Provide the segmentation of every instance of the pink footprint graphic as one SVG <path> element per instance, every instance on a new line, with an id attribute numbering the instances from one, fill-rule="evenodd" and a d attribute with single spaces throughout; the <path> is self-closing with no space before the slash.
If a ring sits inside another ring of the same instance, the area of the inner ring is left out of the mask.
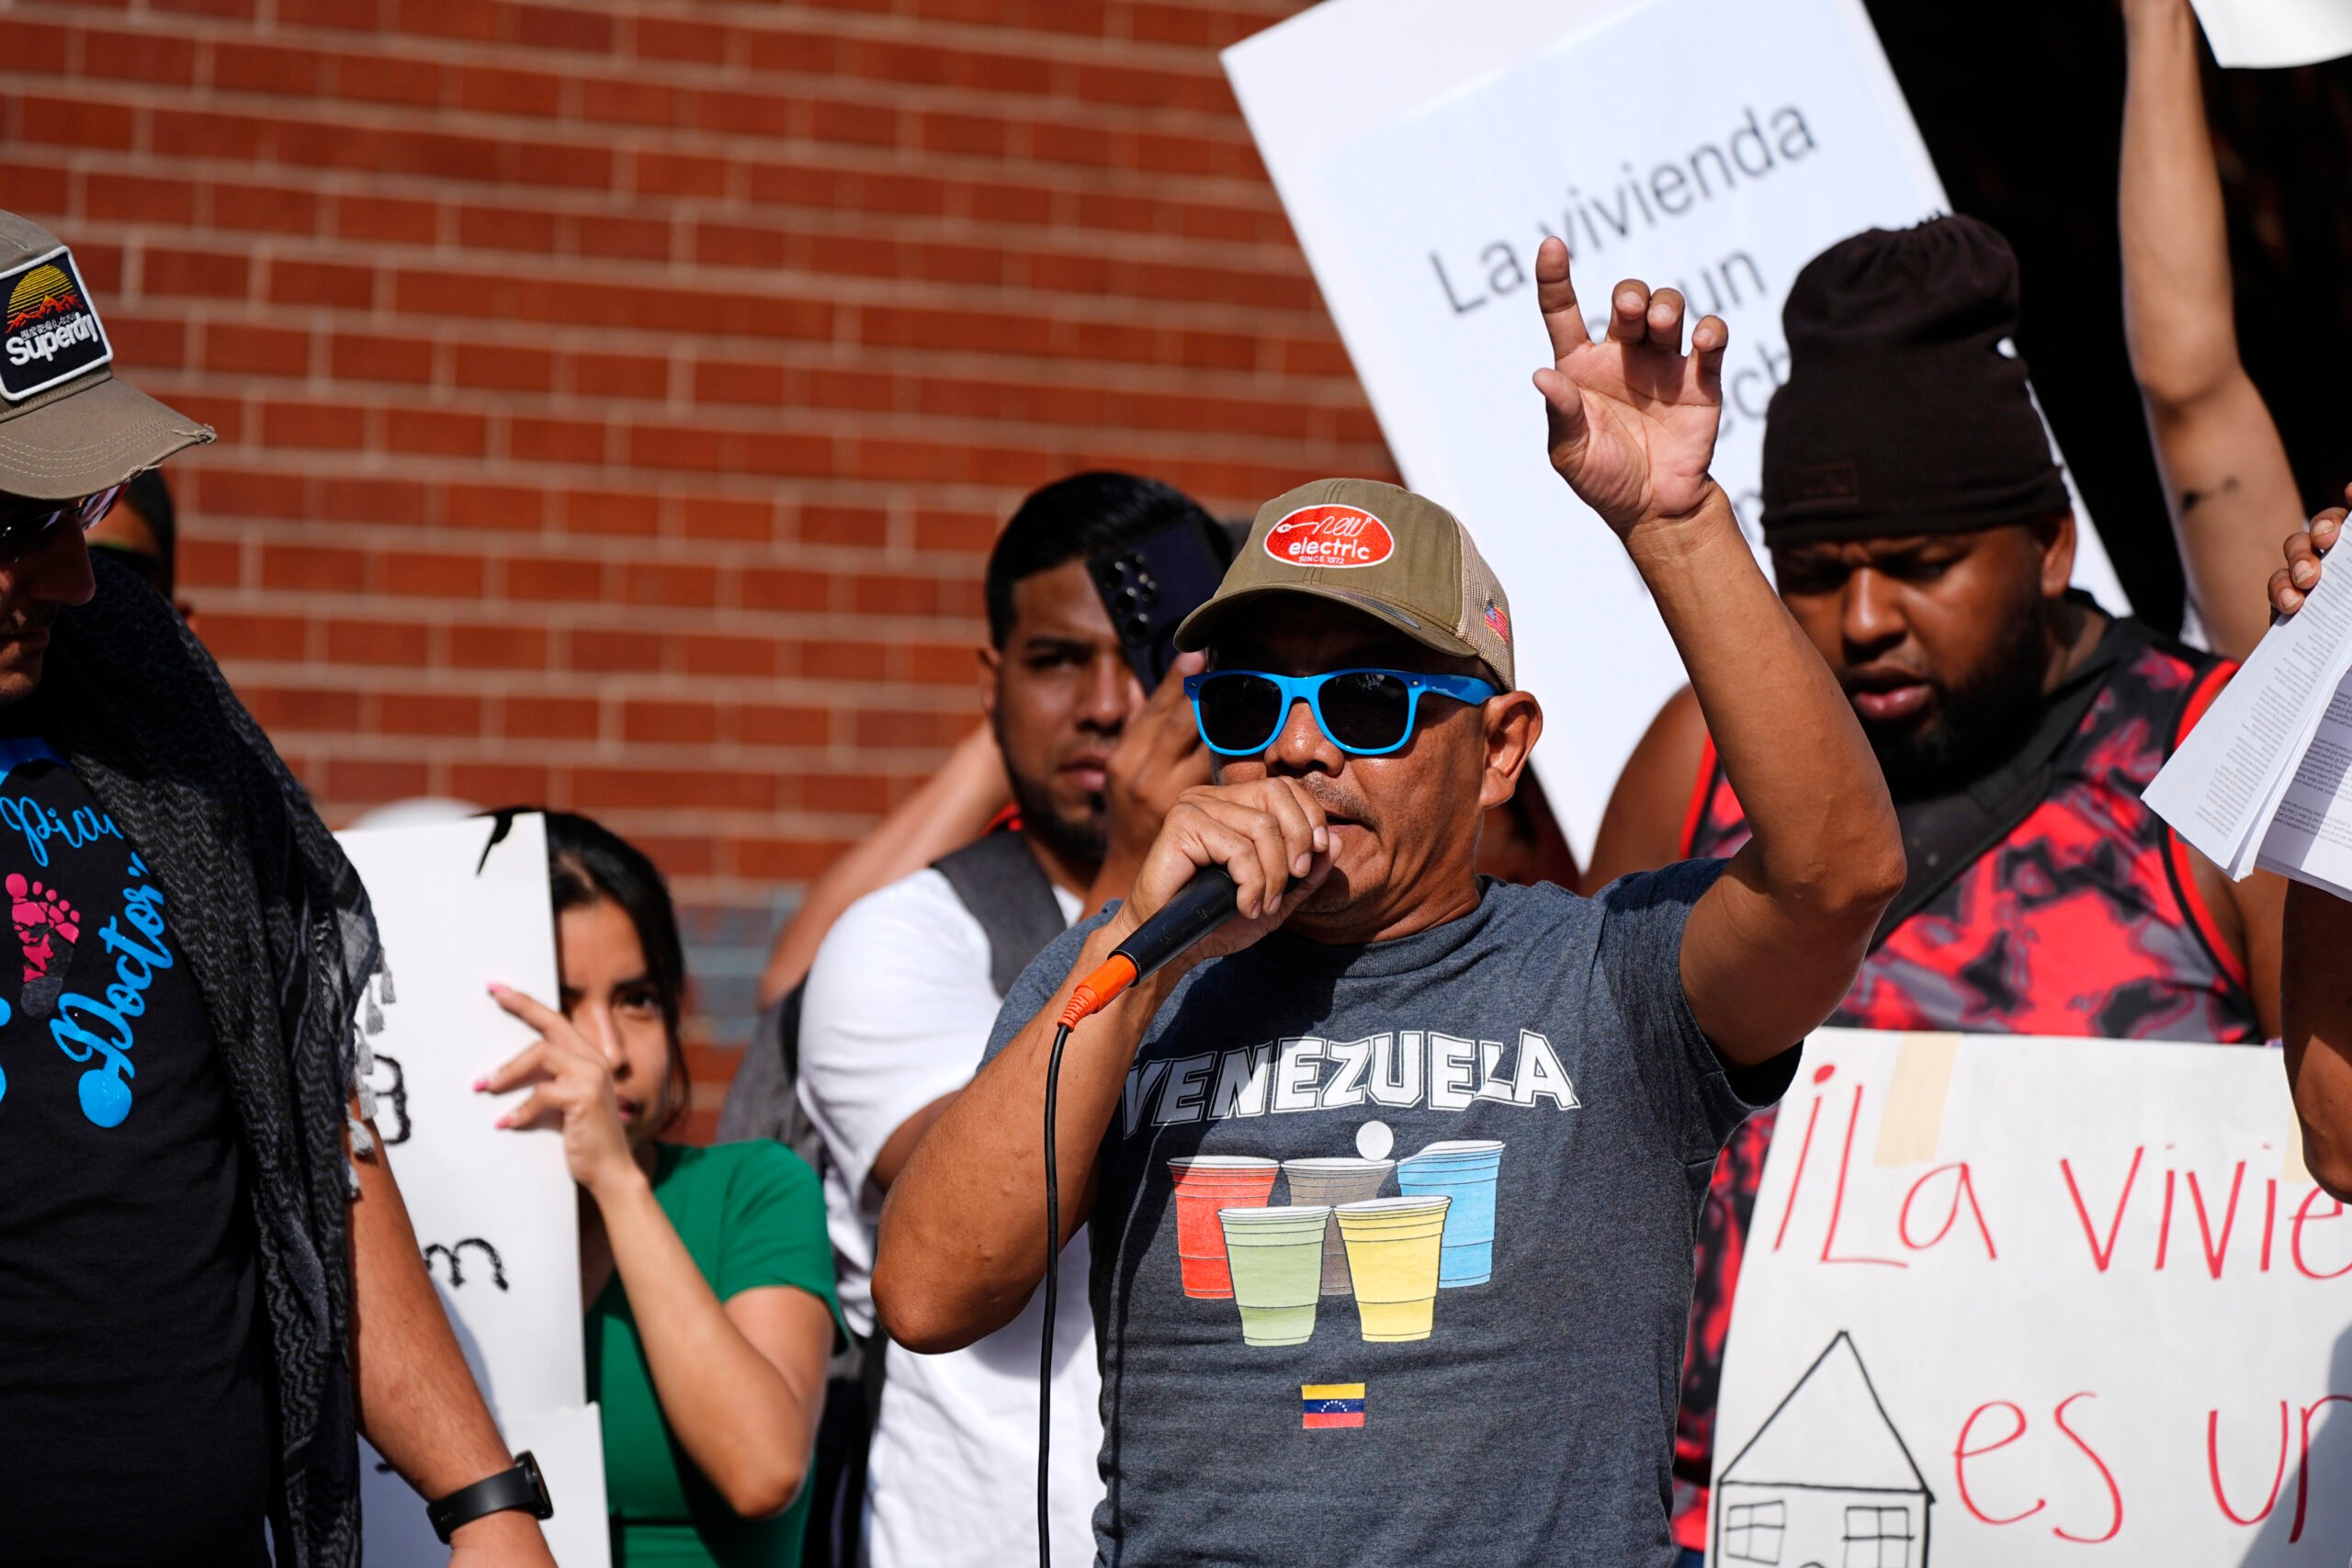
<path id="1" fill-rule="evenodd" d="M 45 1017 L 52 1012 L 64 984 L 80 931 L 78 910 L 59 892 L 17 874 L 10 874 L 4 884 L 12 902 L 12 919 L 22 948 L 23 972 L 22 1010 L 30 1016 Z"/>

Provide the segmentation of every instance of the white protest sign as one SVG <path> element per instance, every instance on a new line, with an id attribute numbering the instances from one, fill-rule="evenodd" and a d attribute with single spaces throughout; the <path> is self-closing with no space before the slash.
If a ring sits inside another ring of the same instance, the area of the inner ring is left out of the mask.
<path id="1" fill-rule="evenodd" d="M 1823 1031 L 1809 1042 L 1797 1084 L 1782 1104 L 1748 1232 L 1723 1376 L 1716 1434 L 1713 1562 L 2003 1568 L 2109 1562 L 2141 1568 L 2340 1568 L 2352 1550 L 2352 1220 L 2304 1174 L 2279 1054 L 2256 1047 Z"/>
<path id="2" fill-rule="evenodd" d="M 1533 369 L 1551 361 L 1531 285 L 1536 248 L 1548 233 L 1568 241 L 1588 315 L 1604 322 L 1610 285 L 1627 276 L 1672 286 L 1730 323 L 1724 423 L 1714 469 L 1755 536 L 1763 413 L 1788 365 L 1780 309 L 1798 269 L 1832 243 L 1871 226 L 1905 227 L 1944 209 L 1946 199 L 1859 0 L 1329 0 L 1226 51 L 1227 73 L 1407 482 L 1461 514 L 1511 595 L 1520 680 L 1545 704 L 1550 723 L 1538 760 L 1547 793 L 1583 859 L 1623 761 L 1684 671 L 1623 549 L 1548 468 Z M 2076 578 L 2114 608 L 2128 607 L 2095 536 L 2084 529 Z"/>
<path id="3" fill-rule="evenodd" d="M 2224 67 L 2282 67 L 2315 63 L 2352 54 L 2352 5 L 2344 0 L 2194 0 L 2194 6 L 2217 62 Z"/>
<path id="4" fill-rule="evenodd" d="M 527 1091 L 495 1098 L 474 1092 L 472 1083 L 537 1037 L 488 996 L 492 980 L 553 1003 L 559 987 L 543 818 L 523 814 L 493 843 L 496 823 L 486 818 L 342 834 L 339 840 L 368 889 L 383 943 L 387 972 L 369 987 L 359 1021 L 374 1056 L 375 1123 L 386 1145 L 419 1245 L 473 1373 L 512 1447 L 534 1449 L 558 1510 L 545 1529 L 562 1568 L 604 1568 L 610 1559 L 595 1408 L 586 1404 L 575 1192 L 556 1136 L 500 1131 L 492 1122 Z M 370 1568 L 447 1562 L 415 1495 L 363 1445 L 363 1508 Z"/>

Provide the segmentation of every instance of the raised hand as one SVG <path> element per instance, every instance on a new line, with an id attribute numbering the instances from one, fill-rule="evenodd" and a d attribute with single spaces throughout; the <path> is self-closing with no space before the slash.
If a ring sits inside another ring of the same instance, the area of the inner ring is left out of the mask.
<path id="1" fill-rule="evenodd" d="M 2287 564 L 2273 574 L 2268 590 L 2271 606 L 2278 615 L 2291 615 L 2301 608 L 2309 591 L 2317 585 L 2322 574 L 2321 558 L 2336 543 L 2347 516 L 2346 506 L 2325 509 L 2312 517 L 2306 528 L 2286 537 L 2283 549 Z M 2346 500 L 2352 502 L 2352 486 L 2346 486 Z"/>
<path id="2" fill-rule="evenodd" d="M 1672 288 L 1653 291 L 1638 280 L 1623 281 L 1614 290 L 1608 334 L 1598 343 L 1589 336 L 1573 286 L 1566 244 L 1555 237 L 1544 240 L 1536 260 L 1537 296 L 1555 355 L 1555 364 L 1533 377 L 1547 403 L 1550 461 L 1573 490 L 1622 536 L 1645 521 L 1686 515 L 1698 508 L 1713 485 L 1709 474 L 1722 409 L 1721 364 L 1729 332 L 1721 318 L 1708 315 L 1692 330 L 1689 353 L 1682 346 L 1684 299 Z"/>
<path id="3" fill-rule="evenodd" d="M 535 1092 L 495 1123 L 514 1130 L 560 1128 L 568 1169 L 575 1182 L 594 1195 L 638 1175 L 609 1062 L 563 1014 L 520 992 L 492 985 L 492 995 L 501 1008 L 541 1032 L 541 1039 L 477 1083 L 478 1092 L 501 1093 L 528 1084 Z"/>

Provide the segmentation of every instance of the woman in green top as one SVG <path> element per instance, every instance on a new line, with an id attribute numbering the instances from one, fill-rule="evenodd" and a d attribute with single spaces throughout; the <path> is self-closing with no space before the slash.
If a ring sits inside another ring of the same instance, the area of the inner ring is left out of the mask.
<path id="1" fill-rule="evenodd" d="M 511 1128 L 560 1127 L 569 1170 L 581 1189 L 580 1235 L 589 1397 L 599 1401 L 615 1567 L 788 1568 L 799 1562 L 807 1504 L 803 1490 L 839 1316 L 819 1179 L 790 1150 L 764 1141 L 699 1148 L 658 1141 L 688 1100 L 679 1021 L 684 992 L 684 957 L 672 903 L 659 873 L 641 852 L 587 818 L 550 811 L 546 817 L 561 977 L 560 1012 L 522 994 L 492 987 L 500 1005 L 540 1032 L 541 1039 L 476 1086 L 490 1093 L 532 1084 L 536 1091 L 499 1123 Z"/>

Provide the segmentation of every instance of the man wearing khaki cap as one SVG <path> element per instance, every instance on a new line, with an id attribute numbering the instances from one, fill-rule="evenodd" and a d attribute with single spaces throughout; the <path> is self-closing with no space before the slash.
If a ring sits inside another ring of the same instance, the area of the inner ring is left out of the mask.
<path id="1" fill-rule="evenodd" d="M 364 891 L 305 797 L 168 603 L 120 565 L 95 563 L 84 537 L 133 477 L 213 433 L 115 378 L 104 325 L 70 250 L 31 221 L 0 216 L 0 871 L 16 945 L 0 939 L 0 1559 L 18 1562 L 257 1565 L 270 1562 L 266 1518 L 281 1568 L 334 1568 L 359 1562 L 356 1426 L 441 1510 L 460 1565 L 546 1564 L 537 1490 L 502 1444 L 424 1273 L 399 1193 L 365 1123 L 348 1122 L 355 1065 L 354 1008 L 379 954 Z"/>
<path id="2" fill-rule="evenodd" d="M 1057 1147 L 1060 1236 L 1091 1223 L 1108 1496 L 1094 1523 L 1102 1562 L 1669 1564 L 1668 1461 L 1698 1207 L 1727 1132 L 1790 1083 L 1800 1040 L 1839 1001 L 1904 866 L 1890 802 L 1849 706 L 1759 572 L 1708 468 L 1720 414 L 1724 322 L 1701 321 L 1686 354 L 1679 297 L 1621 284 L 1605 340 L 1589 341 L 1558 241 L 1539 260 L 1539 294 L 1556 362 L 1540 374 L 1555 468 L 1620 536 L 1673 634 L 1757 832 L 1736 857 L 1626 878 L 1593 897 L 1482 882 L 1473 870 L 1481 810 L 1509 797 L 1541 728 L 1535 699 L 1515 688 L 1509 602 L 1459 521 L 1421 496 L 1364 480 L 1323 480 L 1269 502 L 1219 592 L 1180 634 L 1211 657 L 1191 688 L 1218 781 L 1182 797 L 1121 907 L 1049 946 L 1008 996 L 985 1066 L 913 1154 L 884 1211 L 874 1294 L 893 1337 L 926 1351 L 968 1343 L 1017 1313 L 1047 1265 L 1042 1109 L 1056 1023 L 1077 984 L 1204 866 L 1224 866 L 1238 888 L 1238 917 L 1077 1027 L 1060 1069 Z"/>

